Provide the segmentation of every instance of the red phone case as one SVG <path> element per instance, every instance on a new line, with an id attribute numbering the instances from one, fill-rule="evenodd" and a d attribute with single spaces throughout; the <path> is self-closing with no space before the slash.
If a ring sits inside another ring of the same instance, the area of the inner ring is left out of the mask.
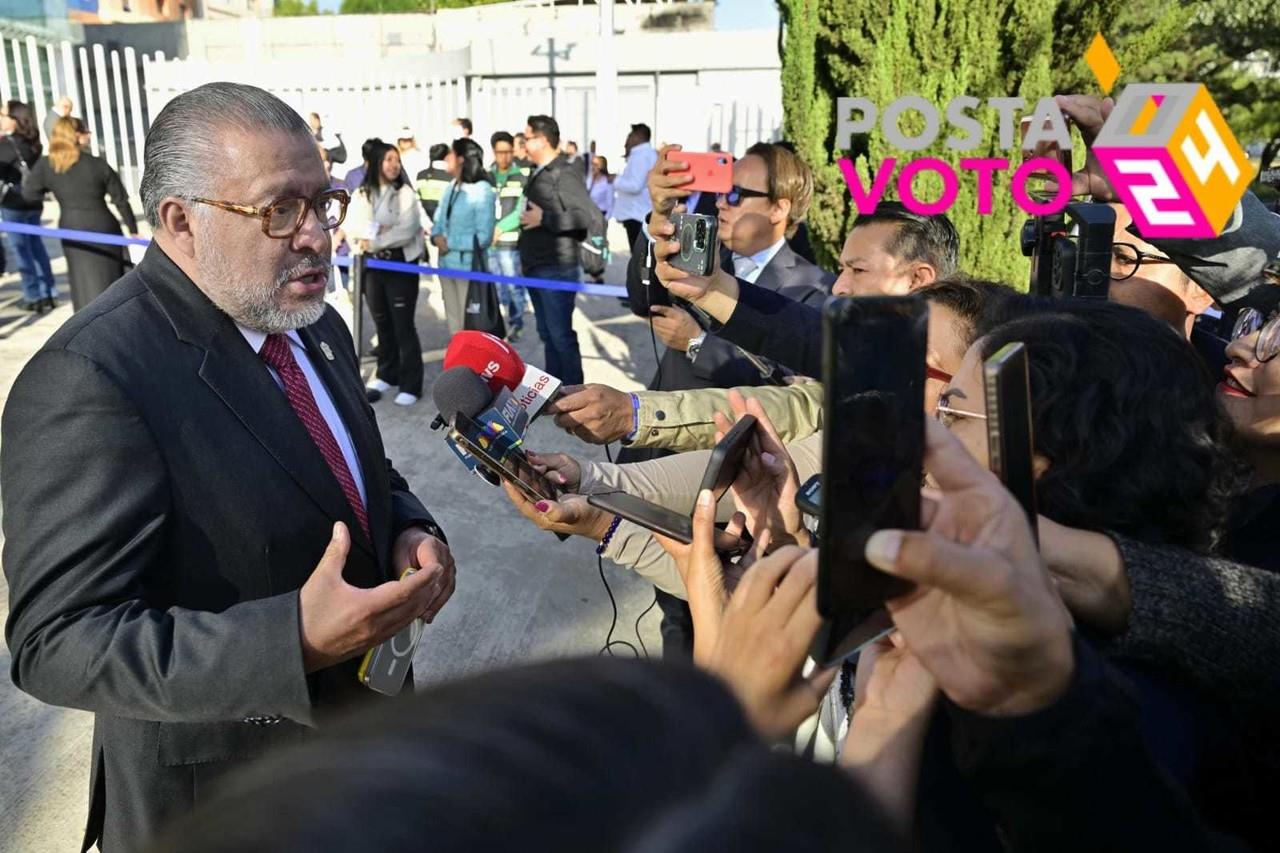
<path id="1" fill-rule="evenodd" d="M 690 190 L 714 193 L 729 193 L 733 184 L 733 155 L 723 152 L 695 152 L 681 151 L 671 153 L 669 158 L 688 163 L 694 178 L 692 182 L 685 184 L 682 188 Z M 682 171 L 672 174 L 684 174 Z"/>

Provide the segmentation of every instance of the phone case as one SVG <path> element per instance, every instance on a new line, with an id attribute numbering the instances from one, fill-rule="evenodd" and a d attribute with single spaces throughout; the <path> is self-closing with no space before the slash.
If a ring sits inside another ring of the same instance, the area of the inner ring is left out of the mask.
<path id="1" fill-rule="evenodd" d="M 415 619 L 392 638 L 369 650 L 363 658 L 357 674 L 360 682 L 371 689 L 389 696 L 398 695 L 403 688 L 404 682 L 412 664 L 413 656 L 422 633 L 422 623 Z M 400 576 L 402 580 L 414 573 L 415 569 L 409 568 Z"/>
<path id="2" fill-rule="evenodd" d="M 672 154 L 672 159 L 688 163 L 695 179 L 681 188 L 690 190 L 720 194 L 731 192 L 733 184 L 733 156 L 723 152 L 696 152 L 680 151 Z M 684 174 L 683 171 L 671 174 Z"/>
<path id="3" fill-rule="evenodd" d="M 749 441 L 758 423 L 756 417 L 744 414 L 714 448 L 698 491 L 711 490 L 717 501 L 721 498 L 736 477 Z"/>

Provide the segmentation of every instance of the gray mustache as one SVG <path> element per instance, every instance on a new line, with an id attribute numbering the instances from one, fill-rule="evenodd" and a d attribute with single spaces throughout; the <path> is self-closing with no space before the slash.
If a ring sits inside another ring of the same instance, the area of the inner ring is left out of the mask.
<path id="1" fill-rule="evenodd" d="M 304 257 L 301 261 L 285 270 L 278 276 L 276 284 L 278 288 L 290 281 L 315 272 L 323 272 L 327 277 L 330 273 L 330 264 L 328 259 L 318 254 L 311 254 Z"/>

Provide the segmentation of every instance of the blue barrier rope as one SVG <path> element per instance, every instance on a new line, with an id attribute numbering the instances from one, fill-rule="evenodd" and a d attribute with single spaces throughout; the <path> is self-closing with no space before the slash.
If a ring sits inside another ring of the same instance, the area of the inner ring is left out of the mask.
<path id="1" fill-rule="evenodd" d="M 469 280 L 518 285 L 533 288 L 577 292 L 595 296 L 626 297 L 628 292 L 624 286 L 568 282 L 555 280 L 503 275 L 475 271 L 438 268 L 370 258 L 367 262 L 366 268 L 423 275 L 436 275 Z M 5 231 L 54 239 L 122 246 L 137 245 L 146 246 L 151 243 L 149 239 L 96 232 L 35 226 L 14 222 L 0 222 L 0 233 Z M 334 266 L 349 267 L 353 258 L 338 256 L 333 259 Z"/>

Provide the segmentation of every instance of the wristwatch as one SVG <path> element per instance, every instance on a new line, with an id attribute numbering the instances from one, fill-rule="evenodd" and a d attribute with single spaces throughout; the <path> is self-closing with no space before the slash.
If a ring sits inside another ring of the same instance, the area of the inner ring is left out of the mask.
<path id="1" fill-rule="evenodd" d="M 704 330 L 701 334 L 693 338 L 689 339 L 686 351 L 686 356 L 691 362 L 695 361 L 705 340 L 707 334 Z"/>

